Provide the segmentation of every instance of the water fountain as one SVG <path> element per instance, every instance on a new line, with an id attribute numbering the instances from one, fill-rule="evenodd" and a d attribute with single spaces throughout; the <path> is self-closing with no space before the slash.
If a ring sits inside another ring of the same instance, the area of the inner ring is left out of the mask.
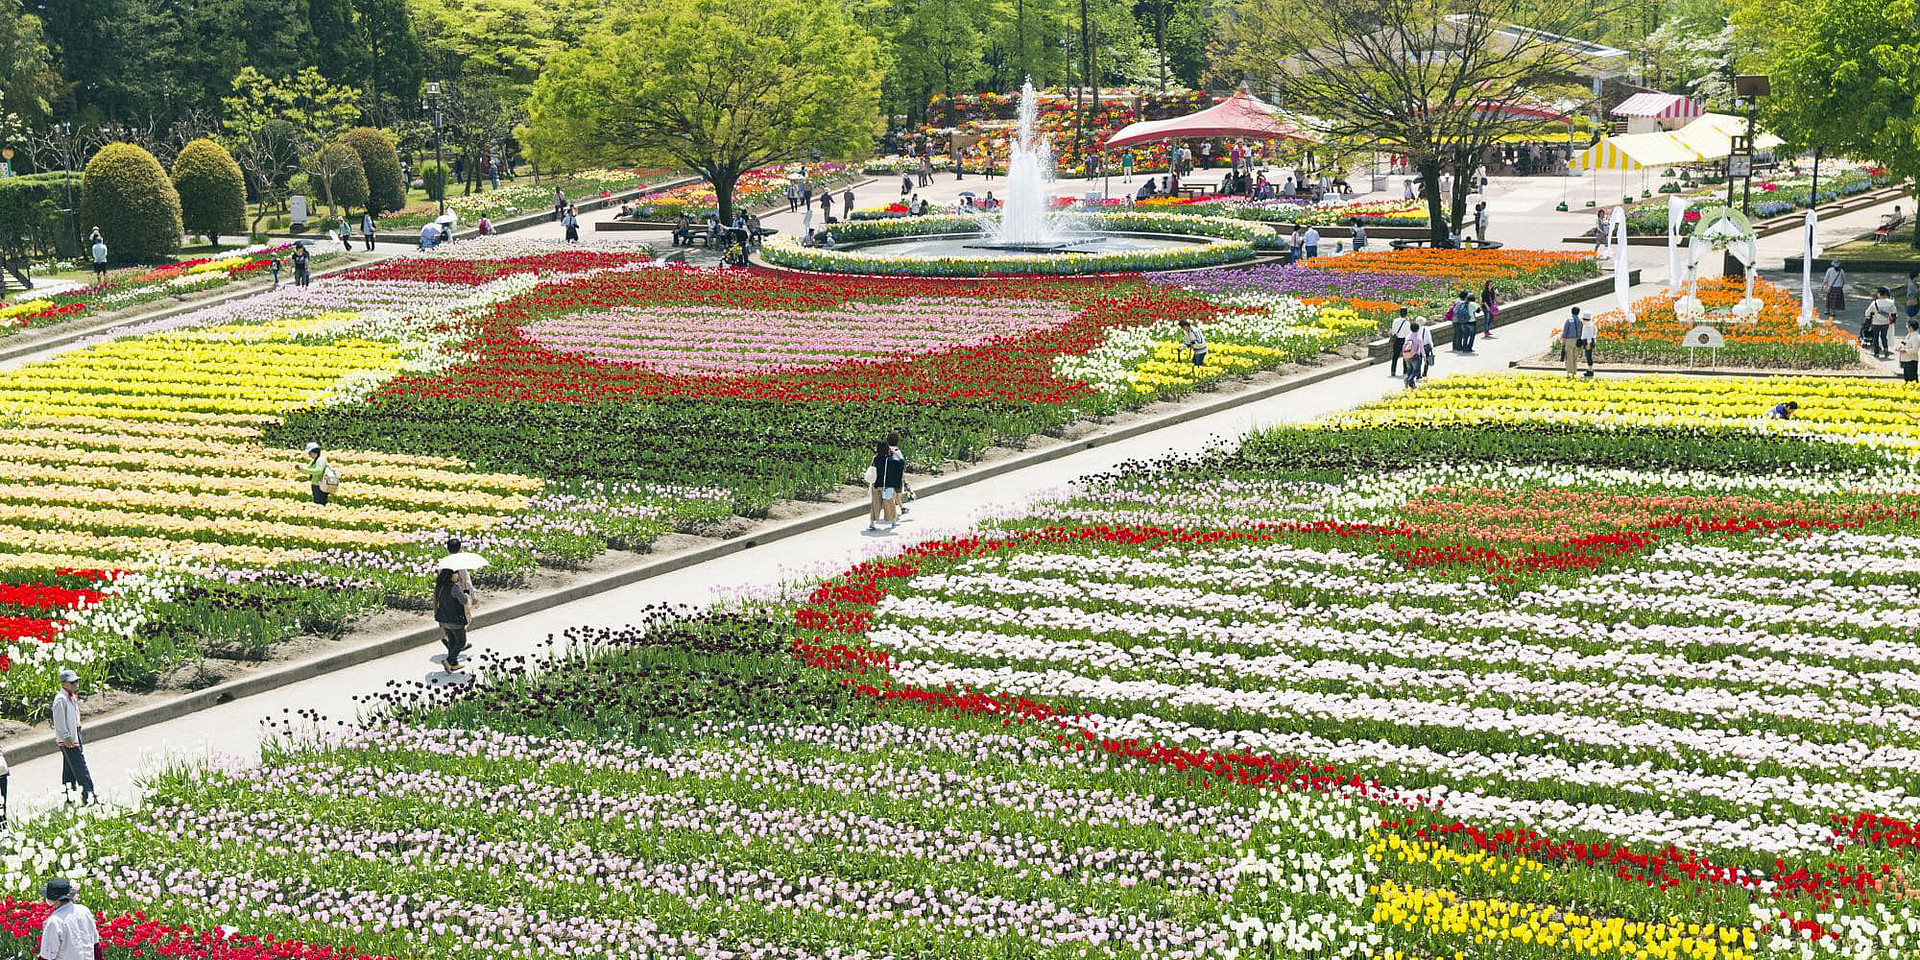
<path id="1" fill-rule="evenodd" d="M 806 248 L 795 238 L 781 237 L 769 242 L 758 255 L 761 262 L 775 266 L 826 272 L 944 276 L 1023 274 L 1072 274 L 1209 267 L 1252 259 L 1256 242 L 1273 242 L 1272 229 L 1245 221 L 1203 217 L 1168 211 L 1053 211 L 1049 202 L 1055 167 L 1049 146 L 1038 130 L 1040 98 L 1029 80 L 1022 89 L 1000 211 L 974 214 L 870 218 L 844 222 L 830 228 L 835 241 L 833 249 Z"/>
<path id="2" fill-rule="evenodd" d="M 967 248 L 1032 253 L 1051 253 L 1104 242 L 1105 237 L 1080 232 L 1075 236 L 1051 215 L 1049 186 L 1055 181 L 1051 145 L 1036 136 L 1039 98 L 1029 77 L 1022 86 L 1015 139 L 1010 143 L 1004 203 L 998 219 L 982 218 L 983 241 L 967 244 Z"/>

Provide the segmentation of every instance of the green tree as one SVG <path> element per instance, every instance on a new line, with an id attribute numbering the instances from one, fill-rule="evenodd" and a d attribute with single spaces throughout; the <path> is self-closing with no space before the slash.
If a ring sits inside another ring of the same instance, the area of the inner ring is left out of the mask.
<path id="1" fill-rule="evenodd" d="M 20 0 L 0 0 L 0 116 L 12 115 L 30 124 L 36 124 L 48 118 L 61 91 L 61 79 L 53 67 L 42 24 L 39 18 L 28 13 Z"/>
<path id="2" fill-rule="evenodd" d="M 346 143 L 333 143 L 321 150 L 308 165 L 308 173 L 313 183 L 319 185 L 331 215 L 340 216 L 340 211 L 363 208 L 368 201 L 368 178 L 358 151 Z"/>
<path id="3" fill-rule="evenodd" d="M 377 129 L 362 127 L 350 131 L 342 137 L 342 142 L 353 148 L 360 156 L 368 186 L 366 208 L 376 215 L 402 209 L 406 203 L 406 191 L 399 159 L 394 143 L 385 133 Z"/>
<path id="4" fill-rule="evenodd" d="M 1771 76 L 1771 96 L 1759 99 L 1760 124 L 1798 147 L 1818 148 L 1827 156 L 1843 155 L 1884 164 L 1890 172 L 1912 183 L 1920 176 L 1920 38 L 1913 27 L 1920 12 L 1920 0 L 1801 0 L 1764 7 L 1748 1 L 1735 5 L 1736 30 L 1743 36 L 1791 37 L 1793 42 L 1772 44 L 1756 65 Z M 1920 247 L 1920 218 L 1916 218 L 1913 246 Z"/>
<path id="5" fill-rule="evenodd" d="M 356 86 L 364 82 L 369 71 L 368 56 L 368 37 L 352 0 L 308 0 L 308 22 L 315 41 L 315 67 L 330 81 L 337 84 Z"/>
<path id="6" fill-rule="evenodd" d="M 230 153 L 220 144 L 202 137 L 187 144 L 174 161 L 172 180 L 178 194 L 183 225 L 186 232 L 201 235 L 216 243 L 222 234 L 240 234 L 244 228 L 246 187 L 242 171 Z"/>
<path id="7" fill-rule="evenodd" d="M 412 18 L 405 0 L 355 0 L 356 11 L 367 42 L 366 109 L 375 122 L 383 124 L 408 112 L 421 87 L 423 51 L 413 27 Z"/>
<path id="8" fill-rule="evenodd" d="M 274 80 L 249 65 L 232 79 L 232 94 L 222 99 L 225 133 L 240 138 L 271 122 L 281 121 L 291 125 L 312 144 L 331 142 L 346 130 L 359 115 L 358 94 L 352 88 L 331 84 L 316 68 L 308 67 L 293 75 Z"/>
<path id="9" fill-rule="evenodd" d="M 837 4 L 803 0 L 760 0 L 749 5 L 725 0 L 654 0 L 634 13 L 633 22 L 622 32 L 599 34 L 557 59 L 535 85 L 524 142 L 544 161 L 606 162 L 641 157 L 678 163 L 702 172 L 711 181 L 723 219 L 732 217 L 734 188 L 742 172 L 752 167 L 822 154 L 848 157 L 866 152 L 880 127 L 879 88 L 885 65 L 879 44 Z"/>
<path id="10" fill-rule="evenodd" d="M 153 155 L 144 149 L 128 143 L 113 143 L 104 147 L 87 163 L 81 185 L 80 215 L 83 228 L 100 227 L 116 262 L 143 262 L 161 260 L 177 251 L 184 231 L 180 198 L 172 182 Z"/>

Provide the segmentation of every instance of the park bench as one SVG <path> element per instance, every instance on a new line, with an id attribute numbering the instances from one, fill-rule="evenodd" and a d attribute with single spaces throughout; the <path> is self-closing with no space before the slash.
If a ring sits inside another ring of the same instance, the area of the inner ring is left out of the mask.
<path id="1" fill-rule="evenodd" d="M 1873 242 L 1877 244 L 1885 242 L 1893 232 L 1905 224 L 1907 220 L 1906 215 L 1897 211 L 1884 217 L 1880 225 L 1873 233 Z"/>

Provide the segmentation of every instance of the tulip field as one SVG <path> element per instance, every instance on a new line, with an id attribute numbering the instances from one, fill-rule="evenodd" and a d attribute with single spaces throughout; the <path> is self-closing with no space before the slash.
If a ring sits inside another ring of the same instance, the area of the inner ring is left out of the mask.
<path id="1" fill-rule="evenodd" d="M 898 431 L 914 471 L 936 470 L 1075 421 L 1311 356 L 1377 332 L 1377 320 L 1303 279 L 1301 300 L 1276 281 L 1239 289 L 1197 276 L 1194 288 L 1128 276 L 970 280 L 838 277 L 656 266 L 645 248 L 603 244 L 587 249 L 499 239 L 364 266 L 316 283 L 122 328 L 50 358 L 0 373 L 0 713 L 39 711 L 61 667 L 77 669 L 88 683 L 146 690 L 177 664 L 208 654 L 255 661 L 286 636 L 339 634 L 358 616 L 389 606 L 422 607 L 441 542 L 455 534 L 490 560 L 482 587 L 519 583 L 537 567 L 579 568 L 609 549 L 640 550 L 669 530 L 702 531 L 732 515 L 764 516 L 779 499 L 831 499 L 858 478 L 876 438 Z M 1446 287 L 1446 276 L 1496 275 L 1514 294 L 1565 282 L 1590 268 L 1582 258 L 1484 253 L 1420 263 L 1432 277 L 1405 281 L 1425 294 Z M 322 443 L 343 484 L 327 506 L 313 504 L 301 465 L 307 442 Z M 1197 370 L 1176 348 L 1181 318 L 1209 331 L 1210 363 Z"/>
<path id="2" fill-rule="evenodd" d="M 1911 583 L 1920 549 L 1920 422 L 1903 416 L 1911 391 L 1894 383 L 1809 379 L 1567 381 L 1551 377 L 1467 375 L 1196 459 L 1130 465 L 972 535 L 918 544 L 799 590 L 794 599 L 706 613 L 644 610 L 634 628 L 569 631 L 543 663 L 485 661 L 479 685 L 398 690 L 357 721 L 316 736 L 291 726 L 258 764 L 202 761 L 158 776 L 137 813 L 53 818 L 12 879 L 86 863 L 83 883 L 105 915 L 269 939 L 301 957 L 325 944 L 379 957 L 1152 958 L 1899 958 L 1920 949 L 1910 861 L 1920 812 Z M 1765 420 L 1774 398 L 1798 398 L 1805 421 Z"/>

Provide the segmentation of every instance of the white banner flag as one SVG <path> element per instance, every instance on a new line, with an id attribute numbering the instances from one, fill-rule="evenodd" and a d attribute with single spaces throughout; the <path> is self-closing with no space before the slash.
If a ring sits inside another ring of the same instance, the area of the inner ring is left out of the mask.
<path id="1" fill-rule="evenodd" d="M 1686 210 L 1686 203 L 1679 195 L 1669 195 L 1668 210 L 1668 269 L 1667 286 L 1670 291 L 1678 293 L 1684 285 L 1684 272 L 1681 250 L 1681 230 Z"/>
<path id="2" fill-rule="evenodd" d="M 1816 241 L 1817 225 L 1817 211 L 1811 208 L 1806 211 L 1803 240 L 1803 285 L 1801 318 L 1803 323 L 1810 324 L 1816 315 L 1817 306 L 1814 293 L 1813 274 L 1815 260 L 1822 252 Z"/>
<path id="3" fill-rule="evenodd" d="M 1615 272 L 1615 291 L 1619 309 L 1628 322 L 1634 321 L 1629 292 L 1631 284 L 1628 257 L 1627 229 L 1626 212 L 1624 206 L 1615 206 L 1612 213 L 1611 229 L 1613 240 L 1613 268 Z"/>

